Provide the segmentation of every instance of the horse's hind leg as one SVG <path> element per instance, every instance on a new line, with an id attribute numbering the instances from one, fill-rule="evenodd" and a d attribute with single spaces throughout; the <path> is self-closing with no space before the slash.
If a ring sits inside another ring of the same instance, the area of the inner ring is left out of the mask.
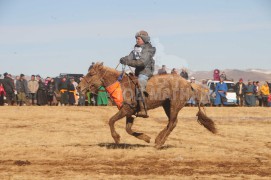
<path id="1" fill-rule="evenodd" d="M 178 121 L 177 117 L 179 110 L 175 110 L 174 108 L 174 111 L 171 107 L 170 111 L 169 120 L 167 127 L 164 128 L 159 134 L 156 138 L 155 141 L 156 146 L 155 144 L 156 149 L 157 148 L 160 148 L 165 142 L 167 138 L 174 128 L 175 128 Z"/>
<path id="2" fill-rule="evenodd" d="M 178 118 L 170 120 L 166 128 L 163 129 L 156 138 L 155 143 L 156 144 L 155 147 L 159 149 L 165 142 L 167 138 L 172 131 L 176 126 L 178 120 L 176 119 Z"/>
<path id="3" fill-rule="evenodd" d="M 163 108 L 168 118 L 168 124 L 170 121 L 170 101 L 168 98 L 163 104 Z M 157 137 L 156 136 L 155 143 L 156 145 L 160 143 L 162 137 L 161 134 L 163 134 L 167 131 L 168 125 L 167 126 L 167 127 L 162 130 Z"/>
<path id="4" fill-rule="evenodd" d="M 132 129 L 133 124 L 134 120 L 134 118 L 130 116 L 129 116 L 127 117 L 126 118 L 126 129 L 127 133 L 139 139 L 143 140 L 148 143 L 150 143 L 150 140 L 151 138 L 143 133 L 134 132 Z"/>

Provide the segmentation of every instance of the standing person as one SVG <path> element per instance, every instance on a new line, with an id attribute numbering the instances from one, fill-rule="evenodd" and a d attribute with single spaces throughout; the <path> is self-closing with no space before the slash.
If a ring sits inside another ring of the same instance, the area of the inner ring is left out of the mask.
<path id="1" fill-rule="evenodd" d="M 211 105 L 210 96 L 210 92 L 209 88 L 207 84 L 207 80 L 202 80 L 202 84 L 201 85 L 203 88 L 205 93 L 204 93 L 202 98 L 201 103 L 205 105 Z"/>
<path id="2" fill-rule="evenodd" d="M 85 106 L 85 94 L 83 94 L 79 89 L 78 93 L 79 91 L 79 95 L 78 106 Z M 82 81 L 83 77 L 80 77 L 80 83 Z"/>
<path id="3" fill-rule="evenodd" d="M 84 95 L 81 91 L 77 92 L 79 93 L 78 106 L 85 106 L 85 97 L 86 99 L 85 95 L 85 93 Z"/>
<path id="4" fill-rule="evenodd" d="M 97 106 L 97 94 L 93 93 L 90 94 L 91 98 L 91 103 L 93 106 Z"/>
<path id="5" fill-rule="evenodd" d="M 104 87 L 102 86 L 100 86 L 98 90 L 97 101 L 97 105 L 100 106 L 107 106 L 108 104 L 108 96 L 106 91 Z"/>
<path id="6" fill-rule="evenodd" d="M 69 101 L 69 105 L 74 105 L 76 101 L 75 99 L 76 93 L 75 87 L 73 83 L 74 83 L 74 80 L 75 79 L 71 78 L 69 83 L 68 84 L 68 91 Z"/>
<path id="7" fill-rule="evenodd" d="M 96 99 L 97 95 L 97 94 L 92 93 L 89 91 L 87 91 L 86 95 L 88 99 L 88 106 L 96 106 L 97 104 L 97 97 Z"/>
<path id="8" fill-rule="evenodd" d="M 58 88 L 60 92 L 61 97 L 60 102 L 62 106 L 64 106 L 68 104 L 69 103 L 68 100 L 69 96 L 68 98 L 68 83 L 66 77 L 63 77 L 60 83 L 59 84 Z"/>
<path id="9" fill-rule="evenodd" d="M 180 74 L 180 76 L 187 80 L 188 80 L 188 74 L 186 69 L 184 68 L 182 68 L 182 70 Z"/>
<path id="10" fill-rule="evenodd" d="M 86 94 L 88 102 L 88 106 L 89 106 L 93 105 L 91 103 L 91 94 L 89 90 L 87 90 Z"/>
<path id="11" fill-rule="evenodd" d="M 4 74 L 4 79 L 2 81 L 4 89 L 6 93 L 6 96 L 8 105 L 13 105 L 14 101 L 15 101 L 15 96 L 14 91 L 15 93 L 15 87 L 12 79 L 10 78 L 12 77 L 9 77 L 7 72 L 5 73 Z"/>
<path id="12" fill-rule="evenodd" d="M 75 97 L 75 104 L 78 105 L 79 98 L 79 94 L 77 90 L 78 84 L 73 77 L 72 82 L 72 83 L 75 89 L 74 95 Z"/>
<path id="13" fill-rule="evenodd" d="M 38 87 L 37 94 L 37 105 L 40 106 L 46 105 L 47 103 L 46 87 L 40 76 L 41 75 L 37 75 L 36 77 L 39 85 Z"/>
<path id="14" fill-rule="evenodd" d="M 261 87 L 259 83 L 259 81 L 256 81 L 254 85 L 254 82 L 253 82 L 255 90 L 255 101 L 258 100 L 259 101 L 259 105 L 261 108 L 263 100 L 262 96 Z"/>
<path id="15" fill-rule="evenodd" d="M 13 81 L 14 85 L 15 85 L 15 89 L 14 94 L 15 94 L 15 98 L 14 98 L 18 106 L 19 105 L 20 105 L 18 94 L 18 92 L 16 88 L 16 82 L 20 80 L 20 76 L 15 76 L 15 81 Z M 9 75 L 10 77 L 12 76 L 10 75 Z"/>
<path id="16" fill-rule="evenodd" d="M 256 95 L 257 88 L 256 81 L 253 81 L 252 83 L 254 87 L 254 94 Z M 260 91 L 260 88 L 259 89 Z M 256 99 L 255 100 L 256 102 Z"/>
<path id="17" fill-rule="evenodd" d="M 176 68 L 173 68 L 171 72 L 171 74 L 176 75 L 179 73 L 177 71 Z"/>
<path id="18" fill-rule="evenodd" d="M 237 102 L 239 106 L 243 106 L 244 102 L 245 85 L 243 82 L 243 80 L 244 79 L 240 78 L 238 83 L 236 83 L 235 88 L 236 95 L 237 99 Z"/>
<path id="19" fill-rule="evenodd" d="M 220 78 L 220 83 L 219 81 L 216 85 L 215 91 L 216 95 L 215 103 L 213 103 L 217 106 L 219 105 L 223 106 L 223 105 L 226 100 L 226 94 L 228 90 L 226 83 L 224 83 L 224 79 L 222 78 Z"/>
<path id="20" fill-rule="evenodd" d="M 166 67 L 166 65 L 162 65 L 162 68 L 158 70 L 158 74 L 160 75 L 167 74 Z"/>
<path id="21" fill-rule="evenodd" d="M 245 98 L 246 106 L 251 107 L 251 106 L 255 106 L 256 102 L 255 97 L 255 87 L 250 79 L 249 81 L 248 79 L 248 84 L 245 89 Z"/>
<path id="22" fill-rule="evenodd" d="M 120 59 L 120 63 L 123 64 L 130 66 L 135 67 L 135 74 L 138 78 L 139 88 L 137 94 L 139 107 L 139 111 L 137 112 L 137 116 L 140 117 L 146 118 L 148 117 L 146 104 L 145 101 L 145 95 L 147 95 L 146 88 L 147 82 L 149 78 L 153 75 L 155 62 L 153 58 L 155 54 L 156 48 L 151 45 L 150 41 L 150 37 L 147 32 L 142 30 L 135 34 L 136 41 L 136 45 L 134 46 L 134 50 L 127 56 L 123 57 Z"/>
<path id="23" fill-rule="evenodd" d="M 220 74 L 219 76 L 220 72 L 218 69 L 215 69 L 213 73 L 213 78 L 215 81 L 219 81 L 220 79 Z"/>
<path id="24" fill-rule="evenodd" d="M 25 102 L 26 104 L 26 100 L 28 96 L 28 90 L 29 92 L 27 82 L 25 79 L 25 75 L 24 74 L 20 74 L 20 76 L 19 80 L 16 81 L 16 88 L 18 99 L 18 105 L 23 106 L 21 105 L 26 105 Z"/>
<path id="25" fill-rule="evenodd" d="M 49 106 L 55 105 L 56 103 L 55 90 L 56 90 L 55 86 L 55 82 L 53 78 L 51 78 L 49 82 L 48 80 L 47 87 L 47 98 Z"/>
<path id="26" fill-rule="evenodd" d="M 271 83 L 270 83 L 267 81 L 266 81 L 269 87 L 269 92 L 271 95 Z"/>
<path id="27" fill-rule="evenodd" d="M 46 87 L 51 80 L 51 78 L 50 77 L 46 77 L 45 81 L 44 82 L 44 83 Z"/>
<path id="28" fill-rule="evenodd" d="M 268 82 L 267 83 L 269 87 L 269 91 L 268 102 L 269 107 L 271 107 L 271 85 L 270 81 Z"/>
<path id="29" fill-rule="evenodd" d="M 190 97 L 190 98 L 187 103 L 188 103 L 189 106 L 192 107 L 190 106 L 195 106 L 196 104 L 195 97 L 194 96 Z M 190 82 L 191 84 L 195 83 L 195 78 L 193 77 L 190 78 Z"/>
<path id="30" fill-rule="evenodd" d="M 37 102 L 35 101 L 37 101 L 36 98 L 39 85 L 38 81 L 36 80 L 35 79 L 35 75 L 32 75 L 30 80 L 28 81 L 29 97 L 29 98 L 31 102 L 29 102 L 33 105 L 36 105 Z"/>
<path id="31" fill-rule="evenodd" d="M 268 106 L 271 107 L 271 92 L 268 97 Z"/>
<path id="32" fill-rule="evenodd" d="M 1 81 L 0 82 L 0 106 L 3 106 L 4 104 L 4 96 L 6 96 L 6 93 L 3 85 Z"/>
<path id="33" fill-rule="evenodd" d="M 266 82 L 261 86 L 260 90 L 262 95 L 262 102 L 264 107 L 268 107 L 268 97 L 270 93 L 269 92 L 269 87 L 267 82 Z"/>
<path id="34" fill-rule="evenodd" d="M 227 80 L 226 73 L 224 71 L 220 74 L 220 78 L 224 78 L 222 79 Z"/>

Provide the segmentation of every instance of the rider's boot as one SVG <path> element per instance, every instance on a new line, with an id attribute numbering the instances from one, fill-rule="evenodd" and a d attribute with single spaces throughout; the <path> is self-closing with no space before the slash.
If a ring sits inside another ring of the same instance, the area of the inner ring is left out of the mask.
<path id="1" fill-rule="evenodd" d="M 147 118 L 149 117 L 147 113 L 147 108 L 145 99 L 144 94 L 140 97 L 142 97 L 142 99 L 138 101 L 139 105 L 139 109 L 140 107 L 139 111 L 138 111 L 136 116 L 138 117 Z"/>

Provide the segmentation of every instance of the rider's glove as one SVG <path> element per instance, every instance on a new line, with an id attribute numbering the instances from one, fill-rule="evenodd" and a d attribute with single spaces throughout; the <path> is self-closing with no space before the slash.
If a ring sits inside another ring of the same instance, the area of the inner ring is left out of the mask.
<path id="1" fill-rule="evenodd" d="M 120 60 L 120 63 L 126 65 L 127 63 L 127 59 L 124 57 L 123 56 Z"/>

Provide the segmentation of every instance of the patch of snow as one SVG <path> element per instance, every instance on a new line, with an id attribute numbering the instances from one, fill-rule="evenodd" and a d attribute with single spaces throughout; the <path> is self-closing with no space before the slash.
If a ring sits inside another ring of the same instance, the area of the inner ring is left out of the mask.
<path id="1" fill-rule="evenodd" d="M 257 69 L 250 69 L 249 71 L 261 73 L 267 74 L 271 74 L 271 70 Z"/>

